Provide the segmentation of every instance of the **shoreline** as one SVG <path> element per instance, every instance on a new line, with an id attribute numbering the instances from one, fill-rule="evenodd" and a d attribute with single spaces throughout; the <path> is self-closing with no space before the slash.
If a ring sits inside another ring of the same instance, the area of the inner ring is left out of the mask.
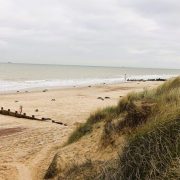
<path id="1" fill-rule="evenodd" d="M 55 86 L 53 87 L 49 86 L 33 88 L 28 88 L 16 90 L 14 90 L 0 91 L 0 95 L 11 94 L 23 93 L 27 93 L 40 92 L 45 90 L 46 91 L 53 91 L 62 90 L 78 88 L 95 87 L 103 86 L 108 85 L 115 85 L 128 83 L 133 82 L 162 82 L 166 81 L 171 78 L 164 79 L 166 78 L 154 78 L 152 79 L 127 79 L 127 81 L 118 82 L 110 83 L 105 83 L 93 84 L 70 86 Z"/>

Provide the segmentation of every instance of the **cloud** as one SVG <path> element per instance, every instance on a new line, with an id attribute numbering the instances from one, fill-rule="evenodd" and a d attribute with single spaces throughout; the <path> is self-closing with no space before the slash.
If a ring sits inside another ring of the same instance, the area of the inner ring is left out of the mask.
<path id="1" fill-rule="evenodd" d="M 180 44 L 180 22 L 179 18 L 180 14 L 179 10 L 180 4 L 179 0 L 149 0 L 145 1 L 137 0 L 86 0 L 68 0 L 64 1 L 54 0 L 0 0 L 0 61 L 7 61 L 35 63 L 77 64 L 86 65 L 121 66 L 127 66 L 154 67 L 158 64 L 158 67 L 180 68 L 179 48 Z"/>

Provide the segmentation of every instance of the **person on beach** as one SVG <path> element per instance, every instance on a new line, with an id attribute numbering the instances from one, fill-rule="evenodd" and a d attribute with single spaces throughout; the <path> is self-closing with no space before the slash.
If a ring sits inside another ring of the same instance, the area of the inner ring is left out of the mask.
<path id="1" fill-rule="evenodd" d="M 125 73 L 124 77 L 125 83 L 127 80 L 127 75 Z"/>
<path id="2" fill-rule="evenodd" d="M 19 108 L 19 112 L 21 115 L 23 108 L 23 106 L 21 104 Z"/>

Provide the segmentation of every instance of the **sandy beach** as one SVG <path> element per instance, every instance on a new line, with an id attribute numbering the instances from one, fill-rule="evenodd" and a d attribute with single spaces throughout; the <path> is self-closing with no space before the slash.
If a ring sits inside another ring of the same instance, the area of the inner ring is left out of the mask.
<path id="1" fill-rule="evenodd" d="M 111 105 L 115 105 L 121 97 L 132 91 L 140 91 L 146 88 L 152 88 L 157 86 L 163 82 L 129 82 L 127 83 L 117 84 L 86 87 L 77 87 L 65 89 L 48 90 L 47 92 L 38 91 L 28 92 L 23 91 L 18 93 L 0 94 L 0 107 L 4 107 L 4 109 L 10 109 L 13 111 L 19 110 L 19 106 L 23 105 L 23 111 L 29 115 L 34 115 L 39 118 L 43 117 L 65 123 L 67 126 L 53 123 L 49 120 L 44 122 L 32 120 L 21 119 L 0 115 L 0 179 L 6 180 L 19 179 L 42 179 L 47 168 L 52 160 L 52 158 L 56 152 L 58 147 L 62 146 L 67 139 L 70 133 L 76 128 L 77 124 L 85 122 L 90 113 L 98 109 Z M 98 97 L 102 97 L 104 99 L 98 99 Z"/>

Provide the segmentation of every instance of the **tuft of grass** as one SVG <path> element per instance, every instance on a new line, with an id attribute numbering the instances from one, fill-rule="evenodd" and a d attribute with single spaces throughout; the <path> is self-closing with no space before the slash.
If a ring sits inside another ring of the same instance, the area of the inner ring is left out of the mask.
<path id="1" fill-rule="evenodd" d="M 162 174 L 162 178 L 165 180 L 170 180 L 168 179 L 172 180 L 176 180 L 180 178 L 180 157 L 177 158 L 173 161 L 168 169 Z"/>
<path id="2" fill-rule="evenodd" d="M 109 145 L 114 145 L 115 140 L 114 139 L 114 133 L 116 130 L 116 125 L 110 120 L 108 120 L 104 125 L 103 132 L 101 138 L 101 143 L 102 147 L 107 147 Z"/>
<path id="3" fill-rule="evenodd" d="M 76 162 L 78 161 L 72 160 L 72 161 L 66 168 L 63 172 L 58 171 L 54 172 L 53 167 L 57 167 L 53 165 L 55 164 L 53 163 L 51 163 L 51 170 L 49 167 L 48 171 L 45 176 L 44 179 L 55 179 L 62 180 L 60 179 L 67 180 L 72 180 L 86 179 L 88 180 L 95 179 L 98 174 L 98 173 L 100 169 L 104 163 L 103 161 L 93 161 L 90 159 L 85 159 L 85 160 L 81 162 Z"/>
<path id="4" fill-rule="evenodd" d="M 129 143 L 129 145 L 124 149 L 124 153 L 120 158 L 119 164 L 119 168 L 116 175 L 117 179 L 121 176 L 121 179 L 136 179 L 140 180 L 147 179 L 156 179 L 161 178 L 161 175 L 168 169 L 171 164 L 173 160 L 180 156 L 180 117 L 176 117 L 178 118 L 165 123 L 166 124 L 159 125 L 150 131 L 140 135 L 135 136 Z"/>
<path id="5" fill-rule="evenodd" d="M 44 179 L 49 179 L 53 178 L 58 174 L 57 161 L 57 154 L 56 154 L 53 159 L 49 167 L 46 172 L 45 177 L 44 175 Z"/>
<path id="6" fill-rule="evenodd" d="M 157 88 L 156 93 L 156 95 L 159 95 L 167 93 L 172 90 L 177 89 L 179 89 L 180 87 L 180 77 L 176 77 L 178 78 L 172 79 L 170 80 L 165 83 Z"/>
<path id="7" fill-rule="evenodd" d="M 95 171 L 94 166 L 91 160 L 90 159 L 86 159 L 84 163 L 80 164 L 73 162 L 75 163 L 71 164 L 69 168 L 67 168 L 66 173 L 65 171 L 64 175 L 58 177 L 58 179 L 64 179 L 68 180 L 75 179 L 73 180 L 78 179 L 85 179 L 85 177 L 92 175 L 91 171 L 95 172 L 93 171 Z"/>
<path id="8" fill-rule="evenodd" d="M 70 136 L 68 139 L 67 144 L 65 145 L 70 144 L 77 141 L 82 137 L 85 135 L 86 135 L 92 132 L 93 128 L 93 125 L 102 121 L 106 119 L 110 119 L 116 116 L 117 116 L 116 109 L 116 107 L 112 106 L 110 107 L 108 107 L 102 110 L 99 110 L 92 114 L 90 116 L 87 120 L 86 123 L 83 124 L 78 127 L 77 128 Z"/>

